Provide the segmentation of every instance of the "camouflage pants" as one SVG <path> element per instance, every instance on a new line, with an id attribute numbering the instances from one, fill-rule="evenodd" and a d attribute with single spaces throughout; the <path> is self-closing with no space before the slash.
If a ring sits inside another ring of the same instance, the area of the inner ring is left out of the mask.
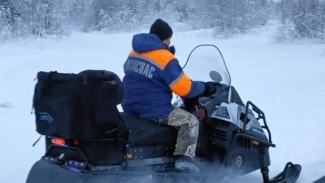
<path id="1" fill-rule="evenodd" d="M 171 126 L 178 127 L 178 135 L 175 150 L 174 155 L 185 155 L 194 158 L 198 139 L 199 127 L 199 120 L 192 114 L 180 108 L 174 108 L 174 109 L 169 115 L 167 124 Z"/>

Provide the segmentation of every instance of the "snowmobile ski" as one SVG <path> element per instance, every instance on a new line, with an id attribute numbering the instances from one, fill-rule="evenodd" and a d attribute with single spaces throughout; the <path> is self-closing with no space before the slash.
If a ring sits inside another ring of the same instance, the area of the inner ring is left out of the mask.
<path id="1" fill-rule="evenodd" d="M 300 174 L 302 168 L 301 167 L 299 164 L 294 164 L 290 162 L 288 162 L 285 167 L 283 171 L 276 176 L 272 178 L 269 182 L 272 183 L 295 183 L 298 178 Z"/>
<path id="2" fill-rule="evenodd" d="M 318 179 L 312 183 L 325 183 L 325 176 L 321 177 L 320 179 Z"/>

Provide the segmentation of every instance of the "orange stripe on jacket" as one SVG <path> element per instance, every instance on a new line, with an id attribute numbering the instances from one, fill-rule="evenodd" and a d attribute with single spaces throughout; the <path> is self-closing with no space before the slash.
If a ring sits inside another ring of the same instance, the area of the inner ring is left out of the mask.
<path id="1" fill-rule="evenodd" d="M 129 54 L 129 56 L 133 54 L 138 54 L 136 51 L 132 50 L 131 51 Z"/>
<path id="2" fill-rule="evenodd" d="M 181 97 L 185 96 L 190 92 L 192 84 L 192 82 L 188 76 L 186 74 L 182 73 L 181 77 L 174 83 L 170 87 L 172 91 Z"/>
<path id="3" fill-rule="evenodd" d="M 174 55 L 167 50 L 163 49 L 158 49 L 160 50 L 157 50 L 146 52 L 140 54 L 132 50 L 129 55 L 136 54 L 146 57 L 154 61 L 163 68 L 165 68 L 169 62 L 175 58 Z"/>

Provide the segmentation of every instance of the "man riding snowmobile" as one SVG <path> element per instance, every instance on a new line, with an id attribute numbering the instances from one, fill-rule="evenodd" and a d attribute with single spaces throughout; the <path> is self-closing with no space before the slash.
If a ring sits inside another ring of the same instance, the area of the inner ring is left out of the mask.
<path id="1" fill-rule="evenodd" d="M 165 125 L 173 126 L 178 128 L 178 135 L 174 154 L 176 158 L 175 168 L 179 170 L 194 172 L 199 172 L 199 169 L 193 162 L 198 139 L 199 127 L 199 120 L 192 114 L 180 108 L 173 107 L 171 103 L 172 97 L 172 92 L 186 100 L 187 99 L 199 96 L 208 96 L 216 92 L 215 86 L 211 83 L 206 83 L 199 81 L 192 81 L 183 71 L 177 60 L 173 55 L 175 51 L 174 47 L 169 48 L 171 39 L 173 32 L 170 26 L 164 20 L 158 19 L 152 24 L 149 34 L 145 33 L 134 35 L 132 42 L 132 50 L 127 59 L 124 65 L 125 76 L 123 80 L 124 92 L 124 97 L 122 102 L 122 106 L 125 112 L 137 115 Z"/>
<path id="2" fill-rule="evenodd" d="M 239 176 L 257 170 L 261 171 L 264 183 L 295 183 L 299 176 L 302 166 L 288 162 L 283 171 L 273 178 L 269 177 L 270 156 L 269 149 L 276 146 L 272 141 L 270 129 L 267 124 L 264 112 L 250 101 L 244 105 L 231 82 L 231 77 L 222 54 L 218 47 L 214 45 L 199 45 L 191 51 L 182 69 L 168 48 L 172 31 L 167 36 L 162 40 L 155 34 L 145 34 L 135 35 L 133 41 L 133 49 L 124 65 L 125 73 L 123 84 L 118 76 L 113 72 L 101 70 L 86 70 L 76 74 L 71 73 L 47 72 L 42 71 L 38 72 L 34 93 L 33 104 L 35 111 L 36 132 L 45 136 L 46 148 L 45 154 L 33 166 L 27 178 L 26 183 L 41 183 L 45 182 L 60 183 L 80 182 L 84 183 L 131 182 L 141 182 L 139 180 L 150 182 L 189 182 L 193 180 L 204 183 L 210 180 L 217 182 L 221 180 L 226 176 Z M 201 47 L 213 48 L 213 51 L 217 50 L 218 54 L 211 59 L 201 57 L 201 55 L 212 55 L 216 52 L 203 52 L 196 57 L 190 55 Z M 182 72 L 184 68 L 190 76 L 192 71 L 202 81 L 208 81 L 207 83 L 192 81 Z M 173 92 L 182 97 L 171 106 L 170 102 Z M 118 111 L 117 107 L 124 97 L 122 104 L 124 112 Z M 197 141 L 193 136 L 199 128 Z M 189 62 L 193 57 L 201 62 Z M 197 142 L 195 153 L 190 151 Z M 193 124 L 197 119 L 200 121 L 197 127 Z M 172 121 L 181 125 L 167 125 Z M 195 165 L 191 160 L 195 155 Z M 179 127 L 178 132 L 173 126 Z M 184 145 L 184 140 L 190 142 Z M 180 108 L 185 109 L 191 113 L 186 112 Z M 184 150 L 179 147 L 189 148 Z"/>

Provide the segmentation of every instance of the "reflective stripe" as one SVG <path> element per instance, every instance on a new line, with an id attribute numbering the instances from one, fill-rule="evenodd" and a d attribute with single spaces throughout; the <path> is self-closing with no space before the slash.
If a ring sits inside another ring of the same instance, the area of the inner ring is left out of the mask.
<path id="1" fill-rule="evenodd" d="M 148 60 L 153 61 L 161 67 L 158 67 L 164 69 L 171 60 L 175 59 L 174 55 L 167 50 L 163 49 L 158 49 L 160 50 L 155 50 L 147 52 L 142 53 L 140 54 L 136 52 L 133 49 L 130 53 L 129 56 L 134 56 L 136 55 L 137 57 L 140 56 L 139 58 L 143 58 L 144 57 Z"/>
<path id="2" fill-rule="evenodd" d="M 153 60 L 150 59 L 150 58 L 142 56 L 139 54 L 130 54 L 129 57 L 132 57 L 139 58 L 145 61 L 149 62 L 157 67 L 162 70 L 164 69 L 158 64 L 158 63 Z"/>
<path id="3" fill-rule="evenodd" d="M 140 54 L 151 59 L 152 60 L 153 60 L 163 68 L 165 68 L 170 61 L 174 59 L 175 59 L 174 55 L 167 50 L 163 49 L 159 50 L 155 50 L 150 52 L 148 52 Z"/>
<path id="4" fill-rule="evenodd" d="M 180 97 L 185 96 L 190 92 L 191 88 L 192 82 L 186 74 L 182 73 L 181 72 L 180 76 L 175 79 L 170 86 L 171 90 L 175 93 L 180 96 Z"/>
<path id="5" fill-rule="evenodd" d="M 179 73 L 181 74 L 173 81 L 169 84 L 169 87 L 171 87 L 181 79 L 184 74 L 184 72 L 181 72 L 183 73 Z"/>

